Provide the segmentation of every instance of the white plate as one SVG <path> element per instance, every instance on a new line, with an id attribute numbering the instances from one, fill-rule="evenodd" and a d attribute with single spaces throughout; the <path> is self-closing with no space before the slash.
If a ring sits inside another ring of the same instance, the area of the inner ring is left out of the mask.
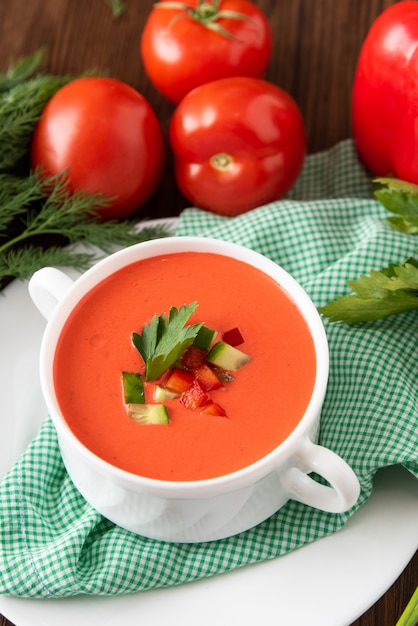
<path id="1" fill-rule="evenodd" d="M 18 626 L 89 626 L 93 621 L 104 626 L 119 623 L 125 626 L 161 626 L 168 623 L 172 626 L 210 626 L 237 623 L 241 626 L 289 624 L 296 626 L 348 626 L 370 607 L 394 582 L 418 548 L 418 482 L 402 468 L 392 468 L 379 472 L 372 497 L 353 517 L 341 531 L 274 560 L 250 566 L 208 579 L 175 587 L 116 597 L 93 597 L 85 596 L 55 600 L 34 600 L 0 596 L 0 612 Z M 36 434 L 46 412 L 38 380 L 38 354 L 45 322 L 30 300 L 26 283 L 14 281 L 0 296 L 0 395 L 2 406 L 0 421 L 0 480 Z"/>

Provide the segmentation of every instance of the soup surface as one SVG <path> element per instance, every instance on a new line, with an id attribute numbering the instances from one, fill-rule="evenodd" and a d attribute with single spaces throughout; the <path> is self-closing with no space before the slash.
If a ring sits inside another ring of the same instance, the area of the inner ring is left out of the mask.
<path id="1" fill-rule="evenodd" d="M 295 305 L 275 282 L 258 270 L 238 260 L 212 253 L 187 252 L 167 255 L 139 261 L 118 271 L 102 282 L 80 301 L 66 322 L 57 346 L 54 362 L 54 379 L 58 403 L 69 426 L 84 445 L 104 460 L 126 471 L 157 479 L 186 481 L 205 479 L 232 472 L 258 460 L 279 445 L 295 427 L 303 415 L 313 390 L 316 369 L 314 344 L 306 323 Z M 199 304 L 189 323 L 201 322 L 221 333 L 237 326 L 245 341 L 238 348 L 251 356 L 251 361 L 234 374 L 235 380 L 212 392 L 211 397 L 225 409 L 227 417 L 200 414 L 199 410 L 186 410 L 177 399 L 166 402 L 170 419 L 168 425 L 139 425 L 128 417 L 122 389 L 122 371 L 141 371 L 143 361 L 131 341 L 132 332 L 139 333 L 155 314 L 167 313 L 172 306 L 178 307 L 195 301 Z"/>

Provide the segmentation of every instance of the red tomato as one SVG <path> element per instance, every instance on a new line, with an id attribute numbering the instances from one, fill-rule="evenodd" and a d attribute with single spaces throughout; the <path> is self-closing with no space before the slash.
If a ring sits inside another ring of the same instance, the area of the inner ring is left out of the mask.
<path id="1" fill-rule="evenodd" d="M 170 142 L 174 152 L 176 181 L 181 191 L 195 206 L 221 214 L 233 216 L 282 197 L 288 192 L 301 171 L 306 151 L 306 142 L 304 124 L 299 108 L 291 96 L 277 86 L 260 79 L 244 77 L 236 77 L 212 82 L 196 88 L 185 97 L 174 112 L 169 129 Z"/>
<path id="2" fill-rule="evenodd" d="M 352 107 L 353 135 L 359 154 L 373 173 L 379 175 L 391 175 L 418 184 L 418 2 L 412 1 L 395 3 L 384 11 L 374 22 L 365 40 L 360 53 L 353 86 Z"/>
<path id="3" fill-rule="evenodd" d="M 163 169 L 165 150 L 161 128 L 155 114 L 146 100 L 136 91 L 126 84 L 111 78 L 88 77 L 75 80 L 60 89 L 47 104 L 33 136 L 31 152 L 31 163 L 33 168 L 41 166 L 46 175 L 54 175 L 67 170 L 70 191 L 82 190 L 92 193 L 98 193 L 114 198 L 109 206 L 98 210 L 104 219 L 119 219 L 128 216 L 141 206 L 155 189 Z"/>
<path id="4" fill-rule="evenodd" d="M 258 78 L 262 77 L 270 59 L 272 45 L 270 28 L 266 17 L 259 7 L 246 0 L 224 0 L 210 3 L 203 0 L 187 0 L 176 3 L 168 2 L 169 8 L 164 8 L 165 0 L 156 4 L 149 16 L 142 34 L 140 49 L 145 70 L 155 87 L 172 102 L 177 103 L 192 89 L 207 82 L 231 76 L 250 76 Z M 178 4 L 178 8 L 172 8 L 174 4 Z"/>

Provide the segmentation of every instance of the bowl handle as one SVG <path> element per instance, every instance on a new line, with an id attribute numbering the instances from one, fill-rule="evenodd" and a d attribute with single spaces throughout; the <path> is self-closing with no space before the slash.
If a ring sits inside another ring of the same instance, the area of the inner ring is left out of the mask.
<path id="1" fill-rule="evenodd" d="M 30 296 L 36 306 L 42 315 L 48 320 L 51 316 L 57 304 L 66 294 L 72 286 L 74 281 L 63 272 L 53 267 L 45 267 L 35 272 L 31 278 L 28 287 Z"/>
<path id="2" fill-rule="evenodd" d="M 360 493 L 360 487 L 358 479 L 351 467 L 339 456 L 328 448 L 313 443 L 309 440 L 305 440 L 305 444 L 301 449 L 297 459 L 297 467 L 293 466 L 288 470 L 285 480 L 286 487 L 291 498 L 325 511 L 333 513 L 341 513 L 349 509 L 356 504 Z M 329 486 L 321 484 L 309 476 L 310 471 L 320 475 L 328 482 Z"/>

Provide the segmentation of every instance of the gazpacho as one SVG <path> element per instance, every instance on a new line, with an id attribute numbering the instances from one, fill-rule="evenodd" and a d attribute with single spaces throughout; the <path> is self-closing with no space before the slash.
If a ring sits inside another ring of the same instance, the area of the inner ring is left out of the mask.
<path id="1" fill-rule="evenodd" d="M 302 418 L 311 396 L 316 374 L 315 348 L 308 326 L 294 302 L 274 280 L 248 264 L 230 257 L 208 252 L 180 252 L 139 260 L 112 274 L 82 298 L 69 317 L 59 339 L 54 360 L 54 385 L 60 409 L 72 432 L 90 450 L 109 463 L 129 472 L 160 480 L 185 481 L 208 479 L 238 470 L 260 459 L 283 442 Z"/>

